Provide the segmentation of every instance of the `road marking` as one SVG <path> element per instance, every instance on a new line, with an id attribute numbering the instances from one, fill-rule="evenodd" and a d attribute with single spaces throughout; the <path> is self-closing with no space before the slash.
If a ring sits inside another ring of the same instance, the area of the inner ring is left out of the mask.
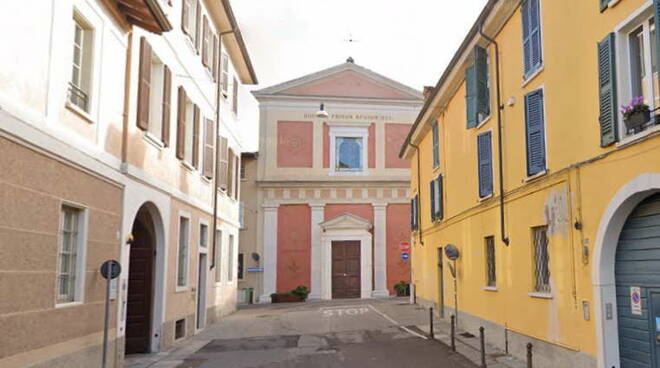
<path id="1" fill-rule="evenodd" d="M 349 306 L 347 307 L 343 307 L 321 308 L 319 309 L 323 312 L 323 316 L 326 317 L 340 316 L 344 315 L 353 316 L 361 315 L 369 312 L 369 308 L 366 306 Z"/>
<path id="2" fill-rule="evenodd" d="M 406 327 L 401 325 L 396 321 L 371 305 L 369 303 L 368 307 L 369 307 L 375 312 L 387 320 L 395 325 L 399 328 L 409 333 L 414 336 L 427 340 L 428 338 L 429 337 L 420 334 Z"/>

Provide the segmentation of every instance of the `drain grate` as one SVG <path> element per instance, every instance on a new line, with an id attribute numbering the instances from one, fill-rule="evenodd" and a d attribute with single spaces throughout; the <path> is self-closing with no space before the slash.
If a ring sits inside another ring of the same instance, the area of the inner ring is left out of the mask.
<path id="1" fill-rule="evenodd" d="M 468 332 L 463 332 L 465 333 L 460 333 L 460 336 L 467 338 L 473 338 L 476 336 Z"/>
<path id="2" fill-rule="evenodd" d="M 297 347 L 300 335 L 287 335 L 285 336 L 251 337 L 252 338 L 232 339 L 218 339 L 212 341 L 198 351 L 202 353 L 208 353 L 234 351 L 247 351 L 260 350 L 285 349 Z"/>

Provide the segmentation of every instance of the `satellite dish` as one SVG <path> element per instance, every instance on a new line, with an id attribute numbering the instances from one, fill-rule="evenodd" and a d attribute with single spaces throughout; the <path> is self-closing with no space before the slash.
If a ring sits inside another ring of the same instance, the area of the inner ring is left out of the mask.
<path id="1" fill-rule="evenodd" d="M 258 253 L 254 252 L 251 255 L 252 259 L 256 262 L 259 262 L 260 258 L 260 255 Z"/>
<path id="2" fill-rule="evenodd" d="M 445 253 L 448 259 L 453 260 L 455 260 L 459 258 L 460 253 L 457 247 L 451 244 L 448 244 L 445 248 Z"/>

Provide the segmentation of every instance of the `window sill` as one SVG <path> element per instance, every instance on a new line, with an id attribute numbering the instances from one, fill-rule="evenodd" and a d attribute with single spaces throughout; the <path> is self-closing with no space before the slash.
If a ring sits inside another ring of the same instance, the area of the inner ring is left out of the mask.
<path id="1" fill-rule="evenodd" d="M 541 177 L 545 176 L 548 172 L 548 170 L 547 169 L 531 176 L 529 176 L 523 179 L 522 182 L 525 183 L 531 182 Z"/>
<path id="2" fill-rule="evenodd" d="M 616 147 L 622 147 L 630 145 L 642 140 L 648 136 L 657 132 L 660 131 L 660 125 L 656 125 L 636 134 L 629 135 L 622 139 L 616 143 Z"/>
<path id="3" fill-rule="evenodd" d="M 175 291 L 175 293 L 181 293 L 185 292 L 189 290 L 188 286 L 176 286 Z"/>
<path id="4" fill-rule="evenodd" d="M 551 293 L 543 292 L 529 292 L 528 295 L 529 296 L 533 298 L 546 299 L 553 299 L 553 297 Z"/>
<path id="5" fill-rule="evenodd" d="M 75 302 L 70 302 L 55 304 L 55 307 L 56 309 L 74 307 L 83 305 L 84 303 L 80 301 L 73 301 Z"/>
<path id="6" fill-rule="evenodd" d="M 497 287 L 493 286 L 486 286 L 482 288 L 485 291 L 493 292 L 497 292 L 498 291 Z"/>
<path id="7" fill-rule="evenodd" d="M 182 166 L 187 170 L 194 173 L 195 169 L 191 164 L 184 160 L 182 160 L 181 163 Z"/>
<path id="8" fill-rule="evenodd" d="M 523 88 L 525 87 L 535 79 L 536 79 L 536 77 L 544 71 L 544 64 L 541 65 L 541 66 L 536 69 L 538 70 L 536 70 L 523 80 L 522 85 L 521 83 L 521 88 Z"/>
<path id="9" fill-rule="evenodd" d="M 493 193 L 490 194 L 484 197 L 480 197 L 478 200 L 478 202 L 483 202 L 488 200 L 492 198 L 493 197 Z"/>
<path id="10" fill-rule="evenodd" d="M 67 101 L 65 105 L 67 109 L 68 109 L 86 121 L 87 123 L 94 124 L 95 122 L 91 115 L 90 114 L 79 107 Z"/>
<path id="11" fill-rule="evenodd" d="M 332 170 L 329 172 L 329 176 L 368 176 L 369 174 L 368 170 L 356 171 L 342 171 Z"/>
<path id="12" fill-rule="evenodd" d="M 185 43 L 187 44 L 191 51 L 195 56 L 199 54 L 195 45 L 195 41 L 193 40 L 192 36 L 184 32 Z"/>
<path id="13" fill-rule="evenodd" d="M 147 131 L 146 131 L 144 132 L 143 133 L 143 137 L 148 143 L 152 145 L 156 148 L 160 150 L 164 149 L 165 147 L 164 143 L 157 137 L 151 133 Z"/>
<path id="14" fill-rule="evenodd" d="M 607 7 L 608 8 L 612 8 L 617 5 L 620 1 L 621 0 L 612 0 L 608 2 Z"/>
<path id="15" fill-rule="evenodd" d="M 491 120 L 492 116 L 492 114 L 491 114 L 488 116 L 479 123 L 475 128 L 477 130 L 478 130 L 482 127 L 488 122 Z"/>
<path id="16" fill-rule="evenodd" d="M 201 178 L 203 182 L 210 185 L 211 183 L 212 185 L 212 179 L 209 178 L 203 175 L 201 175 Z"/>

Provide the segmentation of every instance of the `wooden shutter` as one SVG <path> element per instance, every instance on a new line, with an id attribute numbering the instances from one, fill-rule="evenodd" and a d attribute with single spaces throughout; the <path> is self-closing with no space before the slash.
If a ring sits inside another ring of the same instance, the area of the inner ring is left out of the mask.
<path id="1" fill-rule="evenodd" d="M 530 7 L 530 1 L 528 0 L 523 3 L 521 8 L 521 12 L 523 27 L 523 46 L 524 68 L 524 75 L 527 76 L 531 69 L 531 63 L 530 59 L 531 53 L 530 21 L 530 15 L 529 17 Z"/>
<path id="2" fill-rule="evenodd" d="M 488 67 L 488 53 L 483 47 L 476 46 L 474 50 L 475 70 L 476 103 L 475 112 L 476 114 L 477 124 L 490 115 L 490 95 L 488 85 L 489 72 Z"/>
<path id="3" fill-rule="evenodd" d="M 598 44 L 599 89 L 599 106 L 600 112 L 599 119 L 601 142 L 602 147 L 607 146 L 617 141 L 618 135 L 617 123 L 618 113 L 616 106 L 617 97 L 616 91 L 615 42 L 615 33 L 610 33 L 607 37 Z"/>
<path id="4" fill-rule="evenodd" d="M 200 52 L 200 45 L 201 39 L 200 35 L 201 21 L 201 5 L 199 0 L 196 0 L 195 3 L 196 18 L 195 23 L 195 31 L 194 44 L 198 55 Z"/>
<path id="5" fill-rule="evenodd" d="M 162 140 L 165 147 L 169 147 L 170 135 L 170 127 L 171 105 L 171 73 L 170 69 L 164 65 L 163 95 L 162 108 Z"/>
<path id="6" fill-rule="evenodd" d="M 227 158 L 228 150 L 228 140 L 224 137 L 220 137 L 220 143 L 217 152 L 217 158 L 219 161 L 219 172 L 217 176 L 218 185 L 221 190 L 226 191 L 227 189 L 227 181 L 228 163 Z"/>
<path id="7" fill-rule="evenodd" d="M 410 201 L 410 221 L 411 231 L 414 231 L 415 229 L 415 201 L 416 200 L 412 199 Z"/>
<path id="8" fill-rule="evenodd" d="M 178 89 L 178 97 L 177 104 L 178 102 L 177 115 L 177 130 L 176 153 L 176 157 L 181 160 L 184 160 L 185 144 L 186 104 L 187 97 L 184 89 L 180 86 Z"/>
<path id="9" fill-rule="evenodd" d="M 433 143 L 433 168 L 435 168 L 439 167 L 439 127 L 437 122 L 435 122 L 432 127 Z"/>
<path id="10" fill-rule="evenodd" d="M 610 0 L 598 0 L 600 5 L 600 11 L 603 12 L 608 6 L 608 4 Z"/>
<path id="11" fill-rule="evenodd" d="M 478 136 L 478 166 L 479 188 L 479 196 L 482 198 L 486 197 L 492 194 L 493 190 L 492 165 L 492 141 L 491 132 L 487 132 Z"/>
<path id="12" fill-rule="evenodd" d="M 523 30 L 524 73 L 526 78 L 542 64 L 541 45 L 540 9 L 538 0 L 526 0 L 522 6 Z"/>
<path id="13" fill-rule="evenodd" d="M 202 58 L 202 64 L 206 67 L 208 67 L 209 45 L 209 26 L 208 19 L 204 15 L 202 25 L 202 42 L 201 46 Z"/>
<path id="14" fill-rule="evenodd" d="M 526 126 L 527 148 L 527 161 L 528 175 L 532 176 L 545 170 L 545 140 L 544 127 L 543 104 L 543 90 L 537 90 L 525 96 L 525 112 Z"/>
<path id="15" fill-rule="evenodd" d="M 149 111 L 151 75 L 151 48 L 144 36 L 140 38 L 140 44 L 139 78 L 138 93 L 137 120 L 137 127 L 143 130 L 148 130 L 149 120 Z"/>
<path id="16" fill-rule="evenodd" d="M 228 56 L 226 55 L 221 55 L 221 68 L 222 66 L 221 75 L 221 83 L 222 91 L 225 96 L 226 97 L 228 89 Z"/>
<path id="17" fill-rule="evenodd" d="M 239 86 L 237 78 L 233 78 L 233 82 L 232 101 L 232 110 L 236 115 L 238 112 L 238 98 Z"/>
<path id="18" fill-rule="evenodd" d="M 219 47 L 218 36 L 214 35 L 213 36 L 213 59 L 212 64 L 213 62 L 212 71 L 213 79 L 216 83 L 218 80 L 218 59 Z"/>
<path id="19" fill-rule="evenodd" d="M 466 107 L 467 129 L 477 127 L 476 100 L 476 68 L 474 65 L 466 69 L 465 75 L 466 87 Z"/>
<path id="20" fill-rule="evenodd" d="M 192 10 L 190 9 L 191 5 L 190 0 L 183 0 L 182 3 L 182 18 L 181 23 L 183 32 L 186 34 L 190 35 L 190 25 L 188 21 L 189 17 L 188 13 Z"/>
<path id="21" fill-rule="evenodd" d="M 436 180 L 437 184 L 436 191 L 436 195 L 438 198 L 437 202 L 437 206 L 436 219 L 441 220 L 444 218 L 444 213 L 443 192 L 443 176 L 441 175 L 440 174 Z"/>
<path id="22" fill-rule="evenodd" d="M 430 205 L 431 217 L 432 221 L 435 221 L 436 217 L 435 193 L 435 180 L 430 181 Z"/>
<path id="23" fill-rule="evenodd" d="M 199 141 L 200 119 L 200 111 L 199 107 L 195 104 L 194 108 L 193 127 L 192 156 L 192 163 L 195 168 L 199 169 L 199 155 L 200 151 L 199 147 L 200 139 Z"/>
<path id="24" fill-rule="evenodd" d="M 227 192 L 230 197 L 234 196 L 233 180 L 234 164 L 234 154 L 232 149 L 228 149 L 228 161 L 227 182 Z"/>
<path id="25" fill-rule="evenodd" d="M 211 119 L 206 119 L 204 132 L 205 136 L 204 143 L 204 152 L 203 175 L 208 178 L 212 178 L 214 170 L 214 157 L 215 135 L 214 123 Z"/>
<path id="26" fill-rule="evenodd" d="M 239 198 L 240 180 L 240 171 L 241 159 L 240 154 L 236 154 L 238 155 L 235 155 L 235 159 L 236 163 L 235 162 L 234 179 L 234 198 L 237 199 Z"/>
<path id="27" fill-rule="evenodd" d="M 654 5 L 654 17 L 656 34 L 657 36 L 658 31 L 656 31 L 660 29 L 660 0 L 655 0 L 653 1 Z M 656 56 L 660 56 L 660 37 L 656 37 Z"/>

